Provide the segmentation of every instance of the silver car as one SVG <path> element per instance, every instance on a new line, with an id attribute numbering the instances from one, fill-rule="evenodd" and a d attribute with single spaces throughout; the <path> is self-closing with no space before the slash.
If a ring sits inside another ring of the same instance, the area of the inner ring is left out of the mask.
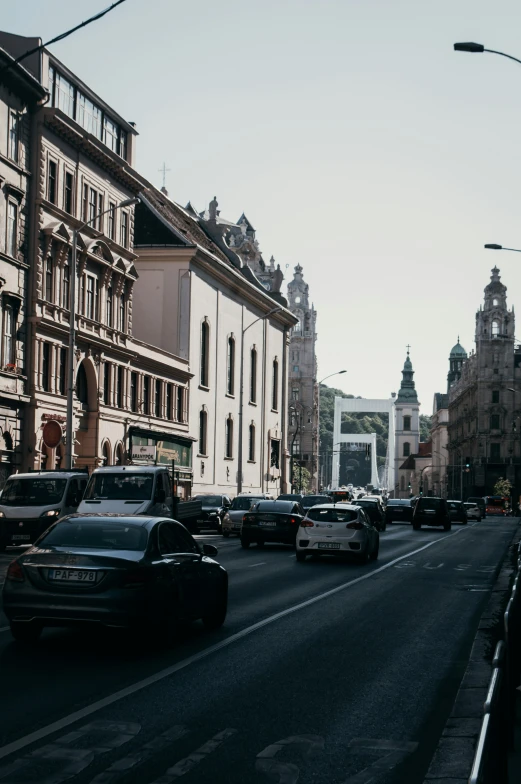
<path id="1" fill-rule="evenodd" d="M 253 503 L 260 500 L 273 500 L 273 496 L 269 494 L 239 494 L 232 502 L 228 510 L 227 519 L 222 520 L 222 533 L 223 537 L 229 537 L 231 533 L 240 535 L 242 524 L 244 514 L 249 511 Z"/>
<path id="2" fill-rule="evenodd" d="M 363 508 L 355 504 L 338 503 L 318 505 L 309 509 L 298 530 L 296 540 L 296 559 L 300 562 L 305 561 L 307 555 L 323 555 L 344 556 L 349 554 L 362 564 L 377 559 L 379 550 L 379 532 Z"/>

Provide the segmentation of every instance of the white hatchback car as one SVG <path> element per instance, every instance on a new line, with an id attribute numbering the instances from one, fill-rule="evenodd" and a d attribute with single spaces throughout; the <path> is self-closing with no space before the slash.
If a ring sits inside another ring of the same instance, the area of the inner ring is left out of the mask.
<path id="1" fill-rule="evenodd" d="M 316 555 L 324 554 L 338 556 L 352 555 L 359 563 L 366 563 L 370 560 L 377 560 L 379 549 L 379 533 L 362 507 L 352 504 L 338 503 L 340 504 L 323 504 L 315 506 L 308 510 L 306 516 L 299 526 L 296 539 L 296 560 L 303 563 L 307 555 Z"/>
<path id="2" fill-rule="evenodd" d="M 482 518 L 481 510 L 475 503 L 471 502 L 465 502 L 464 505 L 467 515 L 468 519 L 474 519 L 480 522 Z"/>

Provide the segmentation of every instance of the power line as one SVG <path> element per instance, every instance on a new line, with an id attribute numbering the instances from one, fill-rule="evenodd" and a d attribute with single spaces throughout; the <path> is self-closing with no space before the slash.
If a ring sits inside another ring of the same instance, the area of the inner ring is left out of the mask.
<path id="1" fill-rule="evenodd" d="M 112 5 L 69 30 L 42 44 L 29 50 L 11 62 L 0 71 L 0 75 L 11 68 L 16 65 L 29 56 L 46 47 L 54 43 L 62 40 L 69 36 L 73 33 L 95 21 L 100 19 L 116 7 L 127 0 L 116 0 Z"/>

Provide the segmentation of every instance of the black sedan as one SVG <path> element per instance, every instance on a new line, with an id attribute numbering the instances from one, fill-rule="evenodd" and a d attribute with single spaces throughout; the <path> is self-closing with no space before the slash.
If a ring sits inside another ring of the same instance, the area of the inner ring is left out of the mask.
<path id="1" fill-rule="evenodd" d="M 95 515 L 71 515 L 54 524 L 37 542 L 9 565 L 3 590 L 3 607 L 15 639 L 26 642 L 36 641 L 45 626 L 66 626 L 86 624 L 148 631 L 167 642 L 172 642 L 178 623 L 201 619 L 207 628 L 215 629 L 223 625 L 226 616 L 228 579 L 226 570 L 211 557 L 217 555 L 217 548 L 207 544 L 200 546 L 181 524 L 171 519 L 99 514 Z"/>
<path id="2" fill-rule="evenodd" d="M 367 514 L 372 523 L 378 531 L 385 531 L 386 527 L 386 521 L 384 509 L 381 500 L 378 498 L 370 498 L 366 496 L 365 497 L 356 501 L 356 505 L 362 507 Z"/>
<path id="3" fill-rule="evenodd" d="M 259 501 L 252 506 L 251 510 L 244 515 L 240 538 L 242 548 L 248 548 L 253 541 L 262 546 L 266 542 L 279 542 L 294 545 L 299 526 L 305 515 L 301 505 L 293 501 L 281 500 L 272 501 Z"/>
<path id="4" fill-rule="evenodd" d="M 450 518 L 452 522 L 458 522 L 462 524 L 467 524 L 468 520 L 467 510 L 466 509 L 464 503 L 458 500 L 447 500 L 447 504 Z"/>
<path id="5" fill-rule="evenodd" d="M 232 502 L 229 497 L 225 495 L 205 494 L 200 494 L 191 499 L 201 501 L 202 507 L 202 511 L 200 516 L 197 520 L 197 525 L 198 529 L 204 529 L 211 528 L 220 533 L 222 532 L 222 521 L 228 518 L 228 511 Z"/>
<path id="6" fill-rule="evenodd" d="M 410 499 L 388 499 L 385 510 L 385 517 L 386 523 L 401 522 L 401 521 L 411 523 L 414 507 Z"/>

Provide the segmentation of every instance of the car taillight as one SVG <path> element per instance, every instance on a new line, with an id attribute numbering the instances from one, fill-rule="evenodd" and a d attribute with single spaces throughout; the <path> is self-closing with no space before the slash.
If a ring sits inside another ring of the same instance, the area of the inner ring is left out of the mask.
<path id="1" fill-rule="evenodd" d="M 300 523 L 301 527 L 314 527 L 314 523 L 311 520 L 305 519 Z"/>
<path id="2" fill-rule="evenodd" d="M 21 565 L 14 559 L 9 566 L 6 575 L 6 579 L 19 582 L 24 582 L 25 578 Z"/>
<path id="3" fill-rule="evenodd" d="M 347 524 L 346 523 L 346 528 L 351 529 L 359 530 L 363 528 L 363 524 L 358 521 L 354 521 Z"/>
<path id="4" fill-rule="evenodd" d="M 151 582 L 154 578 L 154 573 L 152 569 L 136 569 L 126 572 L 123 576 L 123 583 L 124 587 L 137 587 L 140 585 Z"/>
<path id="5" fill-rule="evenodd" d="M 292 517 L 291 516 L 289 520 L 290 524 L 296 524 L 298 522 L 296 518 Z"/>
<path id="6" fill-rule="evenodd" d="M 252 516 L 248 514 L 244 514 L 246 515 L 243 515 L 243 523 L 246 522 L 251 522 L 253 518 L 252 517 Z"/>

